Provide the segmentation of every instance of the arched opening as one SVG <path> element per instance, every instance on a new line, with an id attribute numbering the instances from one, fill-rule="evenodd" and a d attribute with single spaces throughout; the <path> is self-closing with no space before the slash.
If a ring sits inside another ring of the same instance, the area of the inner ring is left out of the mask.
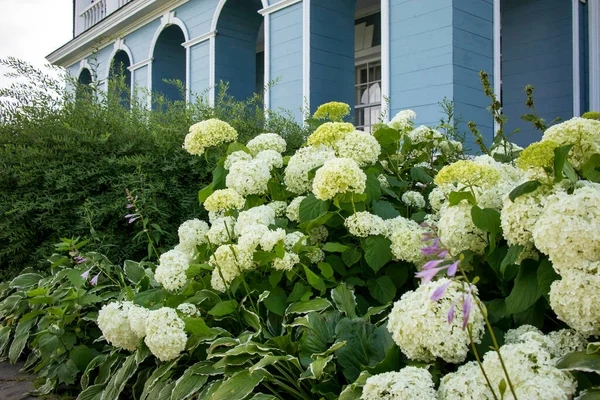
<path id="1" fill-rule="evenodd" d="M 382 74 L 381 51 L 381 11 L 380 0 L 356 0 L 355 36 L 355 94 L 354 99 L 355 103 L 354 122 L 357 128 L 370 131 L 371 127 L 379 122 L 382 109 Z"/>
<path id="2" fill-rule="evenodd" d="M 77 86 L 75 95 L 77 101 L 88 99 L 92 96 L 92 90 L 91 85 L 93 81 L 91 71 L 87 68 L 83 68 L 80 72 L 77 81 Z"/>
<path id="3" fill-rule="evenodd" d="M 185 36 L 181 28 L 176 25 L 171 25 L 162 30 L 156 42 L 153 52 L 152 75 L 152 85 L 153 91 L 160 93 L 168 100 L 175 101 L 184 101 L 185 97 L 178 86 L 171 83 L 165 82 L 165 80 L 169 81 L 178 80 L 185 86 L 186 80 L 186 51 L 182 44 L 186 41 Z"/>
<path id="4" fill-rule="evenodd" d="M 110 92 L 120 99 L 120 103 L 126 108 L 130 108 L 131 86 L 131 72 L 128 68 L 132 65 L 128 54 L 123 50 L 118 50 L 115 54 L 111 62 L 108 78 L 108 88 Z"/>
<path id="5" fill-rule="evenodd" d="M 215 82 L 223 81 L 229 83 L 228 94 L 239 100 L 245 99 L 253 95 L 259 86 L 261 93 L 264 83 L 263 75 L 264 62 L 256 60 L 264 54 L 261 50 L 262 40 L 258 38 L 264 18 L 257 12 L 262 8 L 261 0 L 228 0 L 223 7 L 219 16 L 216 29 L 218 33 L 215 38 Z"/>

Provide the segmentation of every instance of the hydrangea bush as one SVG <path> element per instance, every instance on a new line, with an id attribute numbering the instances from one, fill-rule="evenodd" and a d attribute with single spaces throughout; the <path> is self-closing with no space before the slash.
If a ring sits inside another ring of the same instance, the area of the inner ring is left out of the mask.
<path id="1" fill-rule="evenodd" d="M 210 216 L 207 221 L 195 219 L 181 223 L 178 245 L 161 255 L 158 264 L 127 262 L 117 280 L 122 290 L 106 297 L 95 319 L 110 352 L 97 355 L 82 371 L 80 398 L 115 398 L 128 391 L 138 398 L 273 399 L 570 399 L 593 386 L 594 379 L 581 379 L 573 354 L 583 357 L 589 342 L 600 333 L 599 279 L 600 241 L 596 228 L 600 225 L 600 121 L 576 118 L 550 127 L 540 142 L 520 151 L 510 143 L 477 157 L 464 155 L 461 144 L 442 131 L 414 124 L 415 112 L 403 110 L 387 124 L 377 124 L 370 135 L 343 121 L 350 108 L 338 102 L 321 106 L 313 118 L 321 121 L 299 151 L 285 157 L 286 141 L 274 133 L 265 133 L 244 144 L 237 142 L 235 129 L 216 119 L 192 127 L 184 145 L 191 154 L 219 156 L 212 183 L 199 192 L 199 200 Z M 97 283 L 99 288 L 116 278 L 104 272 Z M 120 354 L 122 362 L 109 364 L 110 354 Z M 10 301 L 0 307 L 10 316 Z"/>

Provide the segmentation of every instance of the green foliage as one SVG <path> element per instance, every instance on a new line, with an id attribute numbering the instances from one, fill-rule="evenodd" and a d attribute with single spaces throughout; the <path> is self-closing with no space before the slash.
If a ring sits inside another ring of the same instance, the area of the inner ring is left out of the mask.
<path id="1" fill-rule="evenodd" d="M 588 119 L 600 120 L 600 112 L 594 111 L 588 111 L 583 114 L 582 117 Z"/>
<path id="2" fill-rule="evenodd" d="M 222 118 L 238 130 L 241 140 L 246 141 L 263 131 L 276 132 L 289 139 L 289 151 L 293 152 L 304 139 L 304 130 L 285 113 L 270 112 L 267 120 L 263 111 L 261 94 L 239 102 L 227 94 L 227 85 L 221 84 L 214 108 L 210 107 L 206 99 L 197 95 L 190 104 L 168 101 L 158 94 L 153 95 L 154 110 L 147 110 L 144 99 L 147 94 L 139 92 L 129 107 L 123 107 L 121 92 L 128 89 L 118 80 L 109 81 L 110 90 L 106 93 L 98 86 L 83 87 L 70 80 L 66 89 L 61 82 L 18 60 L 8 59 L 0 62 L 20 79 L 13 86 L 0 90 L 0 247 L 0 278 L 12 276 L 23 268 L 43 266 L 45 256 L 52 253 L 52 245 L 62 237 L 89 237 L 97 250 L 115 262 L 131 259 L 155 258 L 148 250 L 148 237 L 163 250 L 177 243 L 177 227 L 186 219 L 205 216 L 197 201 L 197 191 L 210 181 L 215 159 L 194 157 L 182 149 L 183 139 L 193 123 L 210 118 Z M 153 224 L 146 227 L 150 235 L 140 234 L 138 223 L 129 225 L 123 216 L 127 214 L 125 192 L 126 188 L 139 196 L 144 215 Z"/>

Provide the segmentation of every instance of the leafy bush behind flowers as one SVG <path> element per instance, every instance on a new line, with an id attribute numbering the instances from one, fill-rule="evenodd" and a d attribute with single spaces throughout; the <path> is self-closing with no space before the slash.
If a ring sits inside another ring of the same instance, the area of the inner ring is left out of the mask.
<path id="1" fill-rule="evenodd" d="M 575 118 L 547 129 L 541 142 L 522 150 L 499 139 L 491 149 L 493 156 L 464 157 L 460 145 L 434 129 L 413 126 L 414 112 L 403 110 L 388 124 L 375 126 L 373 136 L 341 121 L 350 108 L 342 103 L 327 103 L 314 116 L 324 121 L 293 156 L 283 156 L 287 142 L 274 133 L 261 134 L 244 145 L 237 142 L 237 130 L 215 118 L 192 126 L 183 147 L 195 156 L 218 155 L 212 183 L 199 192 L 200 201 L 208 212 L 209 222 L 193 218 L 179 226 L 179 245 L 161 255 L 158 265 L 128 261 L 120 268 L 73 248 L 55 276 L 92 278 L 94 286 L 68 289 L 67 295 L 88 296 L 97 290 L 101 311 L 84 314 L 85 307 L 76 301 L 74 317 L 83 324 L 96 320 L 101 331 L 83 362 L 74 351 L 76 340 L 63 341 L 65 353 L 45 355 L 38 339 L 47 335 L 60 338 L 73 321 L 59 320 L 46 329 L 49 316 L 24 316 L 29 311 L 53 310 L 58 294 L 46 295 L 47 280 L 24 274 L 8 284 L 0 310 L 3 317 L 0 350 L 17 353 L 16 343 L 36 322 L 43 325 L 30 343 L 32 364 L 47 378 L 46 388 L 80 377 L 80 399 L 153 398 L 247 399 L 461 399 L 568 399 L 598 383 L 594 376 L 582 376 L 577 370 L 592 370 L 598 347 L 591 343 L 586 354 L 587 339 L 600 333 L 599 281 L 600 243 L 596 227 L 600 221 L 600 122 Z M 61 366 L 75 364 L 68 378 L 48 371 L 50 357 Z"/>

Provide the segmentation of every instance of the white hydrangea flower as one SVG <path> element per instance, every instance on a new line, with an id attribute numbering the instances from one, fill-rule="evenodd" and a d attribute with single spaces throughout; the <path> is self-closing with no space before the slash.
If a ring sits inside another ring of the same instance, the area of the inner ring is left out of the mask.
<path id="1" fill-rule="evenodd" d="M 232 165 L 226 178 L 226 186 L 237 191 L 240 195 L 245 196 L 256 194 L 261 195 L 266 193 L 268 189 L 268 182 L 271 177 L 269 166 L 260 160 L 254 160 L 248 161 L 239 161 Z"/>
<path id="2" fill-rule="evenodd" d="M 428 362 L 434 361 L 438 357 L 447 362 L 454 363 L 463 362 L 470 348 L 470 341 L 468 331 L 462 329 L 463 321 L 463 301 L 465 294 L 460 283 L 443 278 L 436 281 L 423 284 L 414 291 L 407 292 L 395 304 L 390 314 L 387 327 L 396 343 L 404 354 L 410 359 Z M 477 290 L 474 286 L 471 312 L 469 316 L 469 321 L 472 325 L 473 338 L 475 342 L 479 343 L 484 332 L 485 322 L 482 314 L 476 304 Z M 445 284 L 449 284 L 442 298 L 436 302 L 432 301 L 431 297 L 434 291 Z M 448 323 L 448 311 L 454 306 L 454 318 L 452 323 Z"/>
<path id="3" fill-rule="evenodd" d="M 388 188 L 391 186 L 387 179 L 385 175 L 381 174 L 378 176 L 378 180 L 382 188 Z"/>
<path id="4" fill-rule="evenodd" d="M 152 312 L 148 315 L 145 342 L 152 354 L 162 361 L 168 361 L 177 357 L 185 348 L 187 341 L 187 336 L 184 330 L 186 324 L 177 316 L 177 312 L 173 308 L 164 307 L 160 309 Z"/>
<path id="5" fill-rule="evenodd" d="M 139 340 L 146 336 L 146 322 L 150 312 L 151 311 L 146 308 L 131 304 L 128 311 L 128 319 L 130 327 Z"/>
<path id="6" fill-rule="evenodd" d="M 232 209 L 239 209 L 243 208 L 245 204 L 245 200 L 236 190 L 232 189 L 222 189 L 214 191 L 210 196 L 209 195 L 206 199 L 203 204 L 206 210 L 210 212 L 223 212 Z"/>
<path id="7" fill-rule="evenodd" d="M 562 146 L 564 145 L 573 144 L 574 146 L 569 153 L 568 159 L 576 169 L 580 169 L 590 157 L 594 154 L 600 153 L 600 121 L 576 117 L 567 121 L 552 126 L 545 131 L 541 141 L 552 141 Z"/>
<path id="8" fill-rule="evenodd" d="M 263 225 L 267 227 L 275 224 L 275 212 L 272 207 L 265 205 L 261 205 L 241 212 L 238 216 L 235 229 L 237 235 L 242 235 L 246 230 L 255 225 Z"/>
<path id="9" fill-rule="evenodd" d="M 487 385 L 486 381 L 481 372 L 480 367 L 476 361 L 472 361 L 460 366 L 456 372 L 445 375 L 440 381 L 438 392 L 438 400 L 492 400 L 493 396 Z"/>
<path id="10" fill-rule="evenodd" d="M 402 110 L 396 114 L 388 124 L 388 126 L 394 129 L 399 130 L 403 130 L 407 128 L 412 126 L 410 122 L 416 118 L 416 114 L 413 110 L 408 109 Z"/>
<path id="11" fill-rule="evenodd" d="M 226 216 L 218 219 L 213 222 L 207 234 L 207 237 L 211 244 L 216 245 L 220 245 L 228 242 L 236 237 L 235 232 L 236 222 L 234 218 L 230 216 Z"/>
<path id="12" fill-rule="evenodd" d="M 313 228 L 308 232 L 309 236 L 309 240 L 311 244 L 316 244 L 320 243 L 325 242 L 329 234 L 328 229 L 324 226 L 323 225 Z"/>
<path id="13" fill-rule="evenodd" d="M 439 147 L 443 155 L 448 156 L 449 156 L 456 153 L 460 153 L 463 149 L 462 143 L 460 141 L 448 140 L 444 140 L 440 142 Z"/>
<path id="14" fill-rule="evenodd" d="M 422 125 L 418 127 L 409 131 L 407 135 L 410 139 L 413 144 L 418 144 L 435 140 L 443 139 L 443 135 L 439 132 L 426 126 Z"/>
<path id="15" fill-rule="evenodd" d="M 381 235 L 386 233 L 386 226 L 384 221 L 382 218 L 367 211 L 360 211 L 362 212 L 357 212 L 347 218 L 344 223 L 345 227 L 348 229 L 349 233 L 357 237 L 366 237 L 372 235 Z"/>
<path id="16" fill-rule="evenodd" d="M 237 163 L 239 161 L 250 161 L 253 159 L 252 155 L 242 150 L 237 151 L 231 153 L 231 154 L 227 156 L 225 161 L 224 164 L 224 169 L 229 170 L 233 164 Z"/>
<path id="17" fill-rule="evenodd" d="M 214 269 L 212 274 L 211 285 L 214 289 L 220 292 L 226 292 L 228 286 L 240 273 L 254 268 L 253 257 L 253 252 L 244 247 L 237 245 L 222 245 L 216 249 L 214 253 L 210 258 L 208 262 Z"/>
<path id="18" fill-rule="evenodd" d="M 316 264 L 323 261 L 325 258 L 325 254 L 320 248 L 316 247 L 306 253 L 305 254 L 307 258 L 312 262 L 310 263 Z"/>
<path id="19" fill-rule="evenodd" d="M 447 200 L 447 193 L 440 187 L 435 187 L 430 193 L 428 197 L 431 206 L 434 211 L 439 212 L 444 205 L 446 204 Z"/>
<path id="20" fill-rule="evenodd" d="M 505 344 L 513 344 L 522 342 L 521 338 L 524 334 L 528 333 L 533 332 L 537 334 L 543 335 L 542 331 L 534 326 L 525 324 L 513 329 L 508 330 L 505 334 L 504 339 Z"/>
<path id="21" fill-rule="evenodd" d="M 191 260 L 189 253 L 185 253 L 174 249 L 164 253 L 160 256 L 159 263 L 155 272 L 155 280 L 168 290 L 177 290 L 184 286 L 187 281 L 186 271 L 188 270 Z"/>
<path id="22" fill-rule="evenodd" d="M 425 200 L 422 194 L 418 192 L 414 191 L 408 191 L 403 194 L 401 198 L 402 200 L 406 205 L 420 209 L 424 208 L 426 204 Z"/>
<path id="23" fill-rule="evenodd" d="M 246 146 L 250 151 L 255 156 L 261 152 L 267 150 L 272 150 L 277 152 L 281 154 L 285 152 L 287 145 L 286 141 L 282 137 L 277 134 L 273 133 L 264 133 L 257 136 L 248 142 Z"/>
<path id="24" fill-rule="evenodd" d="M 208 233 L 209 228 L 207 223 L 198 219 L 194 219 L 183 222 L 178 229 L 179 245 L 179 249 L 184 252 L 193 252 L 197 246 L 207 242 L 206 234 Z"/>
<path id="25" fill-rule="evenodd" d="M 299 149 L 290 159 L 284 173 L 284 182 L 288 190 L 296 194 L 303 194 L 311 190 L 312 186 L 312 181 L 309 177 L 309 172 L 317 167 L 322 166 L 326 161 L 335 157 L 335 153 L 333 149 L 326 146 L 320 145 L 318 146 L 310 146 Z"/>
<path id="26" fill-rule="evenodd" d="M 554 263 L 577 268 L 578 264 L 587 261 L 600 261 L 600 216 L 600 190 L 592 186 L 585 186 L 577 189 L 571 194 L 560 192 L 548 197 L 546 204 L 532 231 L 535 244 L 538 249 L 549 256 Z"/>
<path id="27" fill-rule="evenodd" d="M 503 230 L 503 234 L 509 245 L 519 245 L 529 247 L 533 244 L 533 239 L 532 230 L 543 210 L 544 205 L 546 201 L 546 192 L 539 189 L 534 192 L 522 195 L 516 198 L 514 202 L 507 197 L 505 198 L 503 207 L 501 213 L 501 225 Z"/>
<path id="28" fill-rule="evenodd" d="M 366 132 L 357 130 L 352 132 L 345 133 L 343 137 L 335 142 L 333 146 L 336 153 L 337 157 L 354 159 L 359 166 L 363 167 L 375 163 L 378 159 L 381 152 L 381 146 L 374 136 Z"/>
<path id="29" fill-rule="evenodd" d="M 287 234 L 284 240 L 284 244 L 285 248 L 288 252 L 292 252 L 297 243 L 301 241 L 302 245 L 306 245 L 306 238 L 302 232 L 296 231 Z"/>
<path id="30" fill-rule="evenodd" d="M 278 228 L 274 230 L 270 230 L 263 234 L 260 240 L 260 245 L 263 251 L 272 251 L 275 246 L 278 242 L 283 242 L 286 237 L 286 233 L 284 229 Z"/>
<path id="31" fill-rule="evenodd" d="M 298 196 L 292 200 L 286 210 L 286 215 L 289 220 L 293 222 L 299 222 L 299 211 L 301 202 L 307 197 L 305 196 Z"/>
<path id="32" fill-rule="evenodd" d="M 513 157 L 519 154 L 524 149 L 518 145 L 514 143 L 510 142 L 506 142 L 494 147 L 490 153 L 491 156 L 498 155 L 507 156 L 511 156 Z"/>
<path id="33" fill-rule="evenodd" d="M 438 225 L 440 239 L 444 246 L 450 250 L 451 254 L 456 255 L 466 250 L 470 250 L 477 254 L 483 254 L 487 243 L 486 233 L 475 226 L 472 220 L 471 213 L 472 205 L 462 202 L 454 206 L 447 206 L 442 208 Z"/>
<path id="34" fill-rule="evenodd" d="M 187 317 L 196 317 L 200 314 L 198 309 L 194 304 L 188 303 L 183 303 L 177 306 L 177 311 L 178 311 L 182 314 Z"/>
<path id="35" fill-rule="evenodd" d="M 283 258 L 275 258 L 273 261 L 273 268 L 277 270 L 282 270 L 286 271 L 292 269 L 294 265 L 300 262 L 299 256 L 297 254 L 287 251 L 286 251 Z"/>
<path id="36" fill-rule="evenodd" d="M 557 360 L 567 354 L 572 352 L 585 350 L 587 346 L 587 341 L 582 334 L 570 329 L 562 329 L 558 331 L 551 332 L 546 336 L 537 328 L 528 325 L 524 325 L 516 329 L 510 330 L 505 334 L 505 344 L 525 343 L 529 341 L 538 341 L 542 346 L 553 358 Z"/>
<path id="37" fill-rule="evenodd" d="M 103 306 L 98 314 L 97 322 L 98 326 L 107 342 L 116 347 L 126 349 L 133 352 L 137 347 L 139 339 L 135 332 L 131 328 L 128 317 L 128 313 L 132 303 L 130 302 L 113 302 Z"/>
<path id="38" fill-rule="evenodd" d="M 218 220 L 226 216 L 224 212 L 208 212 L 209 222 L 211 225 L 215 223 Z"/>
<path id="39" fill-rule="evenodd" d="M 556 359 L 551 356 L 540 342 L 535 340 L 528 340 L 522 343 L 504 345 L 499 349 L 519 400 L 520 399 L 545 400 L 559 400 L 570 399 L 577 389 L 576 381 L 570 373 L 559 370 L 555 367 Z M 493 387 L 497 388 L 502 380 L 506 378 L 496 351 L 488 351 L 483 358 L 483 366 Z M 514 400 L 511 391 L 507 388 L 504 398 Z"/>
<path id="40" fill-rule="evenodd" d="M 354 160 L 346 158 L 334 158 L 326 161 L 321 168 L 317 170 L 313 183 L 313 192 L 318 199 L 323 200 L 330 200 L 338 194 L 347 193 L 355 193 L 360 194 L 364 193 L 366 186 L 366 176 L 359 166 Z"/>
<path id="41" fill-rule="evenodd" d="M 392 241 L 391 247 L 392 253 L 395 258 L 399 260 L 411 262 L 417 264 L 421 263 L 424 259 L 421 250 L 428 243 L 421 241 L 426 230 L 420 226 L 416 222 L 398 215 L 398 217 L 384 221 L 386 229 L 385 236 Z"/>
<path id="42" fill-rule="evenodd" d="M 185 136 L 183 148 L 191 154 L 196 155 L 202 155 L 207 147 L 216 146 L 225 143 L 235 141 L 238 135 L 237 131 L 226 122 L 216 119 L 209 119 L 190 126 L 189 133 Z"/>
<path id="43" fill-rule="evenodd" d="M 273 201 L 269 203 L 268 202 L 267 206 L 273 209 L 277 218 L 280 218 L 284 216 L 286 212 L 288 206 L 287 202 L 283 201 Z"/>
<path id="44" fill-rule="evenodd" d="M 270 231 L 268 226 L 260 224 L 252 224 L 250 225 L 245 225 L 243 231 L 238 238 L 238 245 L 244 247 L 250 251 L 254 251 L 261 241 L 262 237 Z M 240 227 L 239 223 L 237 226 Z"/>
<path id="45" fill-rule="evenodd" d="M 275 168 L 281 168 L 283 165 L 283 158 L 280 153 L 274 150 L 264 150 L 260 152 L 255 156 L 256 160 L 266 164 L 269 168 L 271 170 Z"/>
<path id="46" fill-rule="evenodd" d="M 600 274 L 590 274 L 574 269 L 566 269 L 562 274 L 562 279 L 553 282 L 550 291 L 550 305 L 552 309 L 561 320 L 565 322 L 572 328 L 586 336 L 595 335 L 600 335 Z"/>
<path id="47" fill-rule="evenodd" d="M 366 382 L 361 396 L 361 400 L 412 400 L 416 399 L 425 400 L 437 400 L 437 397 L 432 377 L 427 369 L 410 366 L 406 366 L 398 372 L 387 372 L 369 377 Z"/>

